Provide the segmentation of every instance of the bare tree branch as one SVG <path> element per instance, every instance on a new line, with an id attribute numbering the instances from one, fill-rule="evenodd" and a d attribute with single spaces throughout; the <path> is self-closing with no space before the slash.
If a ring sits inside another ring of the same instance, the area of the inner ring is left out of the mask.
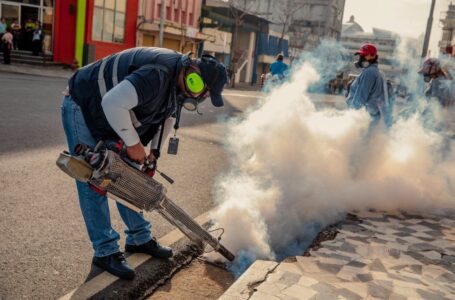
<path id="1" fill-rule="evenodd" d="M 279 20 L 283 22 L 281 22 L 277 24 L 282 25 L 282 29 L 279 41 L 278 47 L 281 52 L 283 50 L 282 47 L 284 37 L 289 28 L 291 22 L 295 14 L 307 4 L 304 1 L 300 0 L 286 0 L 285 7 L 282 14 L 280 16 Z"/>

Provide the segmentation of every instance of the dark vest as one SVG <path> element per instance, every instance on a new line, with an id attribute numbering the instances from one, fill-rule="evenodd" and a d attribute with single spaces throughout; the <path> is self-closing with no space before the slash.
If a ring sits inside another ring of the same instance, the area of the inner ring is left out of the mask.
<path id="1" fill-rule="evenodd" d="M 129 75 L 142 67 L 152 69 L 158 79 L 149 84 L 134 83 L 141 104 L 132 109 L 137 119 L 142 125 L 136 129 L 143 144 L 147 145 L 163 121 L 174 114 L 177 108 L 175 94 L 177 81 L 176 79 L 181 68 L 181 60 L 182 54 L 169 49 L 146 47 L 129 49 L 112 55 L 79 69 L 69 80 L 69 92 L 74 101 L 81 107 L 87 126 L 92 134 L 97 139 L 118 139 L 118 136 L 109 124 L 104 114 L 101 104 L 102 96 Z M 155 97 L 146 101 L 141 101 L 143 95 L 147 95 L 150 91 L 154 91 Z"/>

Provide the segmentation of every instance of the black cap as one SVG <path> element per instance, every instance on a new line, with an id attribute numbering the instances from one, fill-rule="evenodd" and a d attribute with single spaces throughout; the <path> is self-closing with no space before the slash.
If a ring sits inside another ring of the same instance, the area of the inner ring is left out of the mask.
<path id="1" fill-rule="evenodd" d="M 225 85 L 228 81 L 227 71 L 225 66 L 217 61 L 216 58 L 210 55 L 202 55 L 201 59 L 197 60 L 197 64 L 201 72 L 202 77 L 209 89 L 212 104 L 216 107 L 222 107 L 224 104 L 224 102 L 221 94 L 223 90 Z"/>

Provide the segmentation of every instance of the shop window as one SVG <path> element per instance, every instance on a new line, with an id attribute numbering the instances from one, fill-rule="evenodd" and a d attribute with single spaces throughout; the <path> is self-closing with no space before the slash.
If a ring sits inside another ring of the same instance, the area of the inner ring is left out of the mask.
<path id="1" fill-rule="evenodd" d="M 40 0 L 7 0 L 10 2 L 14 2 L 26 4 L 37 5 L 37 6 L 41 5 Z"/>
<path id="2" fill-rule="evenodd" d="M 52 54 L 52 44 L 53 26 L 53 22 L 54 12 L 52 7 L 44 7 L 42 11 L 42 26 L 44 34 L 43 44 L 43 48 L 46 54 Z"/>
<path id="3" fill-rule="evenodd" d="M 124 37 L 126 17 L 126 0 L 95 0 L 92 28 L 92 40 L 116 43 L 124 43 Z"/>

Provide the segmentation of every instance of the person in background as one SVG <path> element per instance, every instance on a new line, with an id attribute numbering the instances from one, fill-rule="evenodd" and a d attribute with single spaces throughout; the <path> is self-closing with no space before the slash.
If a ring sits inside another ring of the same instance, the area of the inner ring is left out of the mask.
<path id="1" fill-rule="evenodd" d="M 382 117 L 386 125 L 390 126 L 392 121 L 391 114 L 391 106 L 388 86 L 385 77 L 380 71 L 378 65 L 378 57 L 376 45 L 366 43 L 354 54 L 357 58 L 355 62 L 355 67 L 362 69 L 361 73 L 351 84 L 347 98 L 347 105 L 349 108 L 358 109 L 365 108 L 369 113 L 373 120 L 373 124 L 377 123 Z"/>
<path id="2" fill-rule="evenodd" d="M 424 80 L 426 84 L 424 94 L 429 100 L 433 98 L 438 100 L 442 107 L 446 107 L 451 106 L 455 103 L 455 98 L 451 82 L 452 81 L 452 77 L 449 71 L 443 68 L 439 59 L 435 58 L 427 58 L 424 62 L 421 68 L 418 73 L 422 75 Z"/>
<path id="3" fill-rule="evenodd" d="M 232 85 L 232 81 L 234 73 L 232 69 L 229 67 L 228 69 L 227 67 L 228 81 L 228 85 L 230 86 Z"/>
<path id="4" fill-rule="evenodd" d="M 74 62 L 70 65 L 70 69 L 73 71 L 77 71 L 80 67 L 78 60 L 76 58 L 72 61 Z"/>
<path id="5" fill-rule="evenodd" d="M 27 50 L 32 50 L 32 45 L 33 33 L 36 28 L 36 23 L 32 21 L 33 20 L 29 18 L 25 24 L 25 30 L 23 40 L 24 48 Z"/>
<path id="6" fill-rule="evenodd" d="M 3 18 L 0 18 L 0 40 L 4 34 L 5 34 L 7 26 L 5 18 L 1 17 Z"/>
<path id="7" fill-rule="evenodd" d="M 36 27 L 37 28 L 33 31 L 32 42 L 32 47 L 33 55 L 38 56 L 42 51 L 43 32 L 41 28 L 41 25 L 37 20 L 35 28 Z"/>
<path id="8" fill-rule="evenodd" d="M 10 58 L 11 52 L 13 45 L 13 36 L 11 32 L 11 28 L 7 27 L 6 30 L 6 31 L 2 36 L 1 41 L 3 53 L 4 60 L 4 64 L 10 64 L 11 62 Z"/>
<path id="9" fill-rule="evenodd" d="M 275 62 L 270 65 L 270 71 L 273 77 L 278 77 L 278 79 L 282 79 L 285 77 L 285 73 L 288 69 L 288 65 L 287 64 L 283 62 L 284 58 L 284 55 L 281 53 L 277 55 L 276 60 Z"/>
<path id="10" fill-rule="evenodd" d="M 13 42 L 14 42 L 13 48 L 14 50 L 18 50 L 19 49 L 19 45 L 21 42 L 21 30 L 22 28 L 17 19 L 14 19 L 14 20 L 11 25 L 12 33 L 14 38 Z"/>

